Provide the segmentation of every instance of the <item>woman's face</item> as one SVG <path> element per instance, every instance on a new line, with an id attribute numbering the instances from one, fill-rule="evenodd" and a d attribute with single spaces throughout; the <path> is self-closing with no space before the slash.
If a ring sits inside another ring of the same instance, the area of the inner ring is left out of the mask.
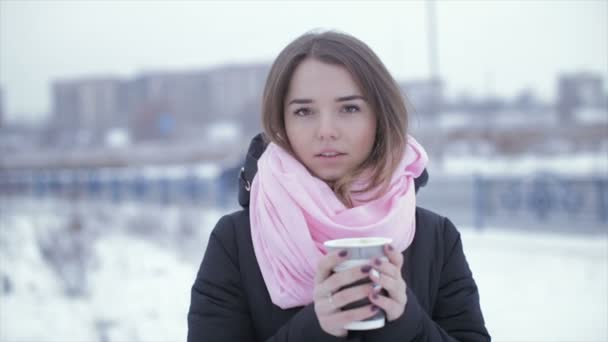
<path id="1" fill-rule="evenodd" d="M 284 102 L 284 116 L 287 136 L 293 150 L 299 159 L 313 175 L 329 183 L 333 182 L 360 165 L 369 155 L 373 146 L 376 132 L 376 117 L 350 73 L 343 66 L 328 64 L 312 58 L 308 58 L 301 62 L 295 70 L 290 81 L 288 92 Z"/>

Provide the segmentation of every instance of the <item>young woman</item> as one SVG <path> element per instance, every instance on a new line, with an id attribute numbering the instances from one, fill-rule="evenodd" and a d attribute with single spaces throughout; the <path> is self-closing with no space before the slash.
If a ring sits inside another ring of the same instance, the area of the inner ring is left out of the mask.
<path id="1" fill-rule="evenodd" d="M 427 152 L 407 133 L 408 114 L 398 86 L 380 60 L 366 44 L 349 35 L 333 32 L 305 34 L 288 45 L 273 63 L 264 89 L 263 116 L 264 133 L 252 141 L 241 176 L 239 200 L 244 209 L 221 218 L 211 234 L 204 258 L 192 289 L 188 323 L 188 342 L 220 341 L 490 341 L 480 308 L 478 291 L 464 255 L 459 233 L 448 219 L 416 206 L 415 191 L 426 183 Z M 327 252 L 322 243 L 331 239 L 365 236 L 390 237 L 393 243 L 384 247 L 387 259 L 370 260 L 368 265 L 339 273 L 330 271 L 346 257 L 346 251 Z M 344 325 L 368 318 L 381 309 L 385 311 L 387 320 L 385 327 L 364 331 L 346 331 Z M 341 310 L 346 304 L 369 298 L 370 305 L 348 310 Z M 344 286 L 364 278 L 382 286 L 382 291 L 368 283 L 340 290 Z"/>

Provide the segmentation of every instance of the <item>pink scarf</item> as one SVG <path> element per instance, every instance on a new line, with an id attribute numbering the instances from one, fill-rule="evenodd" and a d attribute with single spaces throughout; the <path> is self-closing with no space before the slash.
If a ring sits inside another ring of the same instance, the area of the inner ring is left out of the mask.
<path id="1" fill-rule="evenodd" d="M 276 144 L 270 143 L 258 161 L 258 170 L 251 187 L 250 210 L 251 229 L 254 251 L 272 302 L 283 309 L 306 305 L 312 302 L 315 272 L 319 259 L 328 252 L 323 245 L 326 240 L 353 237 L 379 236 L 392 238 L 394 247 L 403 252 L 411 243 L 415 232 L 415 198 L 414 179 L 422 173 L 428 161 L 427 154 L 413 137 L 409 136 L 404 157 L 392 178 L 387 193 L 373 201 L 362 202 L 369 194 L 352 194 L 354 208 L 346 207 L 325 182 L 314 176 L 296 159 Z"/>

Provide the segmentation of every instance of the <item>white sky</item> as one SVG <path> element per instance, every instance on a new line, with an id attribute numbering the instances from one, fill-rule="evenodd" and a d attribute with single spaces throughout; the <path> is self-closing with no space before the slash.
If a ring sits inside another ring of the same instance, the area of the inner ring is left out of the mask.
<path id="1" fill-rule="evenodd" d="M 51 111 L 50 82 L 56 79 L 100 75 L 132 77 L 143 71 L 202 68 L 232 62 L 271 61 L 287 43 L 311 28 L 338 29 L 354 35 L 371 45 L 397 79 L 421 78 L 429 75 L 426 4 L 420 1 L 365 1 L 247 2 L 173 1 L 96 1 L 86 0 L 64 1 L 0 0 L 0 83 L 4 91 L 4 106 L 8 121 L 37 118 Z M 520 1 L 509 0 L 449 1 L 437 2 L 438 39 L 440 72 L 447 83 L 450 96 L 466 90 L 474 95 L 492 93 L 511 97 L 524 88 L 534 88 L 541 98 L 551 100 L 554 95 L 557 74 L 561 72 L 590 71 L 601 72 L 608 90 L 608 0 L 572 0 Z"/>

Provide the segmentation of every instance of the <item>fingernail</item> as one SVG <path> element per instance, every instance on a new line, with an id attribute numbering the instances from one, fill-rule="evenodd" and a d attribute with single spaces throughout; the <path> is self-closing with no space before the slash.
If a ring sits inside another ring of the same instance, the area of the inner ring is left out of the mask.
<path id="1" fill-rule="evenodd" d="M 379 297 L 380 296 L 376 293 L 373 293 L 372 295 L 372 299 L 377 300 Z"/>
<path id="2" fill-rule="evenodd" d="M 365 265 L 361 267 L 361 272 L 366 273 L 367 273 L 371 270 L 371 266 L 369 265 Z"/>
<path id="3" fill-rule="evenodd" d="M 371 275 L 375 278 L 379 278 L 380 274 L 377 270 L 373 269 L 372 271 L 371 269 Z"/>
<path id="4" fill-rule="evenodd" d="M 380 284 L 375 284 L 374 282 L 372 289 L 374 293 L 377 293 L 381 291 L 382 287 Z"/>
<path id="5" fill-rule="evenodd" d="M 393 251 L 394 249 L 395 248 L 391 245 L 389 244 L 388 243 L 387 248 L 389 251 Z"/>
<path id="6" fill-rule="evenodd" d="M 345 256 L 349 253 L 348 252 L 347 250 L 343 250 L 341 251 L 340 251 L 338 255 L 341 257 L 347 257 Z"/>
<path id="7" fill-rule="evenodd" d="M 379 307 L 375 305 L 372 305 L 371 307 L 371 311 L 378 311 Z"/>
<path id="8" fill-rule="evenodd" d="M 380 266 L 382 264 L 382 260 L 380 258 L 376 258 L 374 261 L 375 265 Z"/>

